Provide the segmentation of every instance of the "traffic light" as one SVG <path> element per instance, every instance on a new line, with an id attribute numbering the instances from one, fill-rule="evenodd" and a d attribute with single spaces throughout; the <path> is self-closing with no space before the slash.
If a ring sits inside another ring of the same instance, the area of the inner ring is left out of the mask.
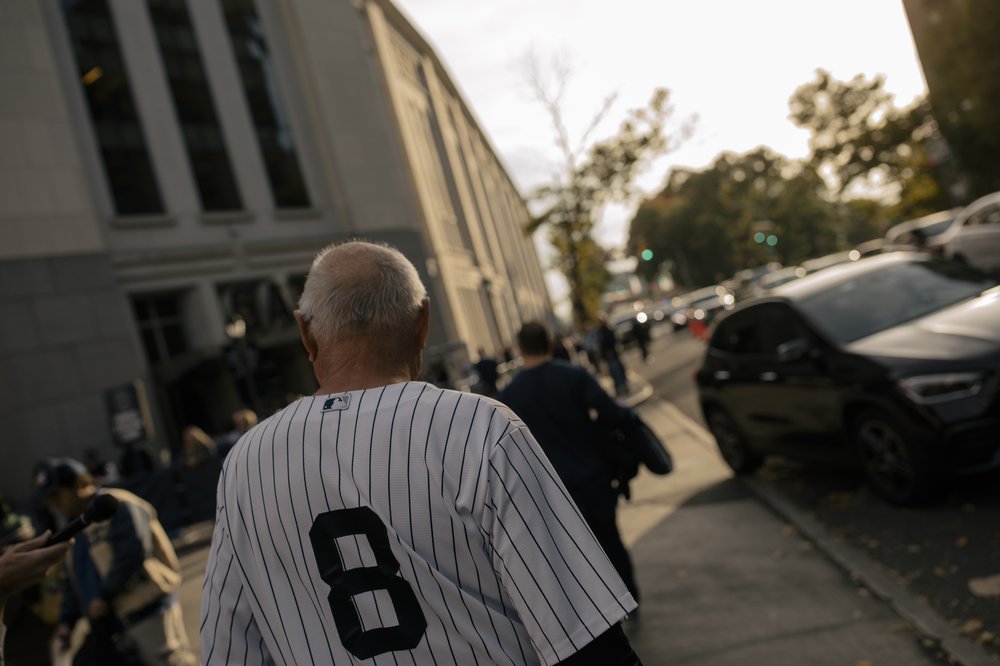
<path id="1" fill-rule="evenodd" d="M 646 248 L 641 251 L 641 255 L 642 260 L 647 262 L 652 260 L 654 255 L 653 250 Z"/>
<path id="2" fill-rule="evenodd" d="M 762 231 L 758 231 L 753 235 L 754 241 L 758 244 L 763 244 L 766 239 L 766 235 Z"/>

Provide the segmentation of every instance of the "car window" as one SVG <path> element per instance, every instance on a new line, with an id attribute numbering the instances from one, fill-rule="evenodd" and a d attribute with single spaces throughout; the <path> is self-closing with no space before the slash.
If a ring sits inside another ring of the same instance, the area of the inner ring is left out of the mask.
<path id="1" fill-rule="evenodd" d="M 1000 225 L 1000 204 L 990 204 L 970 215 L 965 222 L 965 226 L 996 225 Z"/>
<path id="2" fill-rule="evenodd" d="M 799 301 L 799 306 L 820 331 L 839 343 L 851 342 L 928 314 L 976 296 L 995 285 L 996 281 L 958 264 L 936 261 L 914 261 L 887 265 L 875 271 L 869 271 L 834 284 L 827 289 Z"/>
<path id="3" fill-rule="evenodd" d="M 954 221 L 954 217 L 935 223 L 927 226 L 923 228 L 924 235 L 927 237 L 931 237 L 939 235 L 947 231 Z"/>
<path id="4" fill-rule="evenodd" d="M 750 308 L 732 314 L 721 321 L 712 338 L 711 346 L 717 350 L 735 354 L 761 354 L 763 350 L 756 312 L 758 308 Z"/>
<path id="5" fill-rule="evenodd" d="M 805 339 L 809 340 L 813 337 L 803 321 L 789 306 L 781 303 L 764 304 L 757 308 L 759 321 L 761 353 L 776 355 L 779 346 L 795 339 Z"/>

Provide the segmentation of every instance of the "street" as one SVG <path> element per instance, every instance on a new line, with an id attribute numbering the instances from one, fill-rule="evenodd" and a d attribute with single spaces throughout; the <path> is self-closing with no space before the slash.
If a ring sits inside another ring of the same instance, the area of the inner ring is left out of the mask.
<path id="1" fill-rule="evenodd" d="M 891 506 L 869 492 L 860 473 L 772 457 L 753 477 L 773 489 L 818 520 L 838 539 L 860 550 L 881 569 L 924 600 L 958 630 L 1000 658 L 1000 599 L 974 594 L 969 585 L 978 588 L 1000 574 L 1000 472 L 959 479 L 951 484 L 941 498 L 922 508 L 906 509 Z M 705 349 L 704 343 L 691 337 L 687 331 L 671 332 L 665 326 L 654 338 L 648 363 L 643 365 L 636 351 L 628 352 L 626 364 L 652 384 L 657 398 L 669 401 L 694 422 L 704 425 L 691 372 L 698 367 Z"/>

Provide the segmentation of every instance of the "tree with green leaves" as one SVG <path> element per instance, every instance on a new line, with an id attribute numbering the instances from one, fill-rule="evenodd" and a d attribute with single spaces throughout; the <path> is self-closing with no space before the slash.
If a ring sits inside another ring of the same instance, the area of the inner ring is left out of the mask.
<path id="1" fill-rule="evenodd" d="M 686 121 L 678 132 L 668 137 L 666 128 L 674 113 L 667 89 L 656 89 L 647 107 L 630 110 L 616 133 L 609 138 L 590 144 L 591 135 L 606 117 L 615 100 L 615 96 L 609 96 L 578 142 L 573 141 L 564 119 L 562 105 L 569 76 L 564 68 L 555 67 L 555 86 L 547 85 L 535 58 L 526 59 L 529 83 L 535 97 L 545 108 L 552 122 L 562 162 L 550 183 L 536 189 L 530 197 L 541 209 L 526 228 L 530 235 L 543 228 L 556 253 L 554 265 L 567 279 L 574 323 L 582 326 L 595 320 L 599 314 L 601 293 L 610 277 L 607 270 L 608 252 L 593 238 L 593 228 L 604 206 L 612 202 L 628 202 L 636 196 L 634 179 L 652 159 L 673 149 L 690 133 L 691 121 Z"/>
<path id="2" fill-rule="evenodd" d="M 827 71 L 817 70 L 815 80 L 800 87 L 793 94 L 789 103 L 793 123 L 810 131 L 810 164 L 825 177 L 831 190 L 839 198 L 849 197 L 851 193 L 878 191 L 895 198 L 891 212 L 895 217 L 910 218 L 949 208 L 952 204 L 943 176 L 928 155 L 929 144 L 938 134 L 937 123 L 926 100 L 920 100 L 906 108 L 895 107 L 891 94 L 884 89 L 884 78 L 879 76 L 869 79 L 859 74 L 848 81 L 837 80 Z"/>
<path id="3" fill-rule="evenodd" d="M 742 155 L 723 153 L 705 170 L 674 169 L 661 193 L 641 204 L 631 224 L 629 248 L 648 247 L 656 257 L 666 257 L 676 280 L 688 287 L 697 287 L 719 282 L 741 269 L 775 260 L 788 264 L 848 247 L 854 242 L 867 239 L 868 230 L 859 230 L 849 238 L 842 232 L 841 224 L 845 216 L 855 217 L 828 199 L 824 182 L 812 167 L 783 157 L 764 147 Z M 636 271 L 647 278 L 653 278 L 659 266 L 641 262 Z M 774 236 L 773 245 L 755 239 L 756 231 L 766 229 L 765 237 Z"/>

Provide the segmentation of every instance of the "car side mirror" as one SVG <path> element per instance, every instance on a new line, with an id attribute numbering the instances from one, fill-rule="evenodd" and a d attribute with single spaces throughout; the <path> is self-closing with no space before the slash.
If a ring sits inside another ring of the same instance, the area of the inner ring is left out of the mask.
<path id="1" fill-rule="evenodd" d="M 777 354 L 779 362 L 792 362 L 801 360 L 807 356 L 813 349 L 812 344 L 804 338 L 796 338 L 777 346 Z"/>

